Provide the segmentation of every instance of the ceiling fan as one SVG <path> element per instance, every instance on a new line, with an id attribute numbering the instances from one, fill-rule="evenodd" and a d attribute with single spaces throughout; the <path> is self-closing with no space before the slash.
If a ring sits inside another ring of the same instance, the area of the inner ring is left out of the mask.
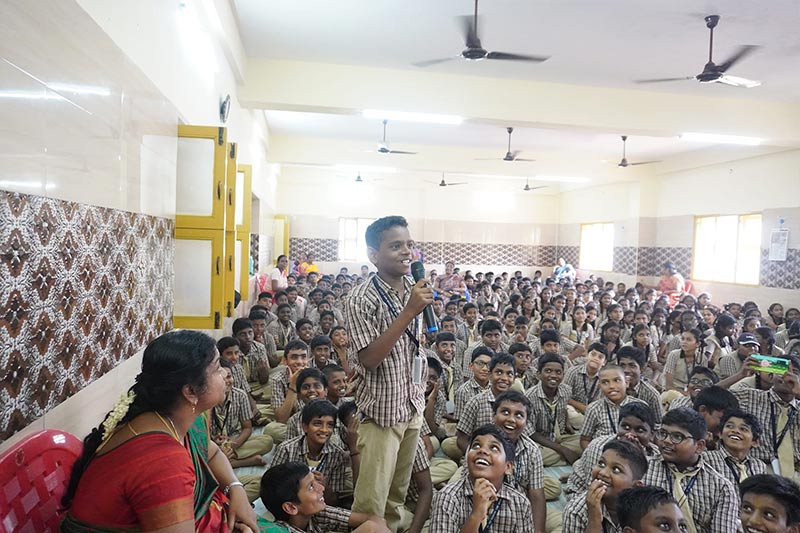
<path id="1" fill-rule="evenodd" d="M 751 88 L 761 85 L 760 81 L 751 80 L 739 77 L 727 75 L 726 73 L 730 68 L 759 47 L 751 45 L 741 45 L 733 55 L 724 62 L 720 64 L 715 64 L 712 59 L 714 29 L 718 24 L 720 17 L 719 15 L 710 15 L 705 17 L 706 26 L 710 29 L 708 62 L 706 63 L 702 72 L 695 76 L 675 78 L 668 78 L 637 80 L 636 83 L 655 83 L 690 80 L 695 79 L 702 83 L 721 83 L 737 87 Z"/>
<path id="2" fill-rule="evenodd" d="M 537 56 L 491 51 L 484 49 L 478 36 L 478 0 L 475 0 L 474 15 L 460 17 L 466 48 L 460 54 L 453 56 L 414 63 L 416 67 L 426 67 L 460 58 L 470 61 L 477 61 L 486 59 L 493 60 L 521 61 L 537 63 L 546 61 L 550 56 Z"/>
<path id="3" fill-rule="evenodd" d="M 367 180 L 363 179 L 360 173 L 361 172 L 359 172 L 356 177 L 354 181 L 354 182 L 358 184 L 365 183 L 371 183 L 379 181 L 383 181 L 383 179 L 377 179 L 371 178 Z"/>
<path id="4" fill-rule="evenodd" d="M 438 187 L 447 187 L 452 186 L 465 185 L 469 183 L 467 182 L 452 182 L 448 183 L 445 178 L 445 174 L 443 172 L 442 174 L 442 178 L 440 182 L 438 182 Z M 437 183 L 437 182 L 428 181 L 427 183 Z"/>
<path id="5" fill-rule="evenodd" d="M 511 136 L 513 131 L 513 127 L 507 127 L 506 129 L 508 133 L 508 139 L 507 152 L 504 157 L 500 158 L 479 158 L 474 160 L 501 160 L 509 162 L 519 161 L 520 162 L 532 162 L 536 160 L 530 159 L 519 158 L 518 156 L 522 151 L 511 151 Z"/>
<path id="6" fill-rule="evenodd" d="M 383 120 L 383 135 L 382 139 L 377 148 L 377 152 L 381 154 L 389 154 L 412 155 L 417 154 L 417 152 L 402 151 L 396 150 L 391 150 L 386 142 L 386 138 L 387 120 Z"/>
<path id="7" fill-rule="evenodd" d="M 629 166 L 633 166 L 657 163 L 662 162 L 655 160 L 651 161 L 635 162 L 628 162 L 626 155 L 626 143 L 628 136 L 624 135 L 621 137 L 623 144 L 623 154 L 622 158 L 618 164 L 619 167 L 625 168 Z"/>
<path id="8" fill-rule="evenodd" d="M 526 182 L 524 187 L 522 190 L 525 192 L 527 192 L 539 189 L 545 188 L 548 186 L 542 186 L 532 187 L 529 185 L 529 181 L 526 177 Z"/>

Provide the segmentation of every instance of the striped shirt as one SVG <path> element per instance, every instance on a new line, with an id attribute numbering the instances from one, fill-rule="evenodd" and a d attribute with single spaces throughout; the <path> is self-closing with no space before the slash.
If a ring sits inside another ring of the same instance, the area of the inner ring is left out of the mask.
<path id="1" fill-rule="evenodd" d="M 660 424 L 663 414 L 663 410 L 658 391 L 648 382 L 640 379 L 639 383 L 633 388 L 628 388 L 627 393 L 628 395 L 641 400 L 648 404 L 654 414 L 656 424 Z"/>
<path id="2" fill-rule="evenodd" d="M 752 414 L 757 417 L 762 427 L 762 435 L 757 446 L 751 450 L 751 456 L 768 464 L 777 456 L 776 435 L 775 428 L 779 437 L 784 428 L 777 427 L 781 406 L 787 406 L 773 390 L 764 391 L 752 388 L 729 391 L 739 400 L 739 407 L 743 410 Z M 796 465 L 800 459 L 800 403 L 796 398 L 788 406 L 793 415 L 791 419 L 791 426 L 784 438 L 792 438 Z"/>
<path id="3" fill-rule="evenodd" d="M 626 395 L 620 405 L 615 404 L 603 396 L 598 400 L 590 404 L 587 409 L 584 423 L 581 433 L 582 437 L 596 438 L 598 437 L 616 433 L 618 427 L 620 407 L 632 402 L 637 402 L 646 403 L 636 398 Z"/>
<path id="4" fill-rule="evenodd" d="M 574 497 L 566 506 L 563 513 L 563 518 L 562 533 L 583 533 L 587 530 L 589 512 L 586 500 L 586 492 L 582 492 Z M 602 527 L 603 533 L 622 533 L 622 529 L 612 521 L 605 506 L 601 502 L 602 508 Z"/>
<path id="5" fill-rule="evenodd" d="M 290 533 L 327 533 L 337 531 L 350 531 L 349 521 L 353 511 L 337 507 L 327 506 L 324 510 L 312 516 L 308 525 L 305 530 L 298 529 L 286 522 L 278 521 L 277 523 L 287 528 Z"/>
<path id="6" fill-rule="evenodd" d="M 210 414 L 210 424 L 212 436 L 225 436 L 231 438 L 235 438 L 241 433 L 242 427 L 242 422 L 250 420 L 253 416 L 252 410 L 247 393 L 234 386 L 226 396 L 224 404 L 213 407 Z"/>
<path id="7" fill-rule="evenodd" d="M 492 404 L 495 398 L 491 387 L 474 397 L 467 403 L 459 417 L 457 425 L 457 430 L 469 436 L 473 430 L 484 425 L 493 423 L 494 414 Z"/>
<path id="8" fill-rule="evenodd" d="M 233 386 L 243 390 L 249 394 L 251 393 L 251 388 L 246 376 L 244 368 L 241 363 L 235 363 L 237 364 L 232 364 L 230 370 L 232 375 L 233 381 Z"/>
<path id="9" fill-rule="evenodd" d="M 249 382 L 258 382 L 258 373 L 257 369 L 259 364 L 264 364 L 268 370 L 270 367 L 266 349 L 264 345 L 256 341 L 252 341 L 249 353 L 245 355 L 243 354 L 243 365 L 245 372 L 245 374 Z"/>
<path id="10" fill-rule="evenodd" d="M 470 375 L 471 373 L 469 366 L 471 359 L 472 354 L 478 347 L 485 346 L 481 338 L 479 336 L 476 341 L 468 346 L 464 352 L 462 369 L 464 375 Z M 504 352 L 508 352 L 509 345 L 501 342 L 498 349 L 495 353 Z"/>
<path id="11" fill-rule="evenodd" d="M 487 387 L 481 387 L 479 383 L 474 378 L 471 378 L 458 388 L 455 395 L 455 415 L 456 419 L 460 419 L 464 409 L 469 401 L 480 393 L 489 389 L 491 387 L 487 382 Z"/>
<path id="12" fill-rule="evenodd" d="M 748 455 L 743 461 L 739 461 L 730 454 L 724 445 L 720 445 L 717 450 L 703 453 L 703 458 L 706 464 L 722 475 L 737 487 L 743 480 L 740 472 L 739 465 L 744 466 L 747 478 L 756 475 L 769 473 L 765 463 Z"/>
<path id="13" fill-rule="evenodd" d="M 587 405 L 600 397 L 599 378 L 599 372 L 593 377 L 589 377 L 585 363 L 571 367 L 566 372 L 562 384 L 570 390 L 571 395 L 570 399 Z"/>
<path id="14" fill-rule="evenodd" d="M 416 386 L 412 381 L 412 364 L 418 348 L 404 331 L 385 359 L 373 370 L 368 370 L 358 361 L 354 367 L 356 384 L 355 398 L 361 412 L 381 427 L 389 427 L 408 421 L 424 411 L 424 388 L 422 384 Z M 378 276 L 372 275 L 369 279 L 352 290 L 345 306 L 345 315 L 350 341 L 355 351 L 359 352 L 368 346 L 387 330 L 409 300 L 413 285 L 409 277 L 403 277 L 404 291 L 403 297 Z M 421 319 L 417 317 L 407 328 L 416 336 L 416 323 Z M 384 302 L 384 298 L 390 303 L 395 312 Z"/>
<path id="15" fill-rule="evenodd" d="M 545 394 L 540 382 L 526 393 L 527 398 L 531 401 L 532 407 L 531 412 L 534 416 L 528 422 L 525 434 L 530 435 L 537 432 L 548 437 L 556 432 L 556 422 L 558 426 L 558 433 L 563 436 L 570 432 L 567 423 L 567 405 L 570 398 L 570 390 L 562 384 L 558 389 L 555 398 L 552 403 Z"/>
<path id="16" fill-rule="evenodd" d="M 692 517 L 698 533 L 721 533 L 738 531 L 739 511 L 739 499 L 737 491 L 732 483 L 704 462 L 701 457 L 693 483 L 687 479 L 682 483 L 684 494 L 689 483 L 692 483 L 688 495 L 688 504 L 692 511 Z M 661 487 L 672 495 L 672 484 L 675 477 L 670 471 L 665 461 L 659 457 L 649 460 L 648 470 L 643 479 L 643 484 Z"/>
<path id="17" fill-rule="evenodd" d="M 515 444 L 515 456 L 513 469 L 511 474 L 506 477 L 506 482 L 512 482 L 511 486 L 525 494 L 529 489 L 540 489 L 544 488 L 543 461 L 539 446 L 528 437 L 522 434 Z"/>
<path id="18" fill-rule="evenodd" d="M 286 396 L 289 386 L 289 368 L 284 366 L 271 375 L 272 387 L 272 397 L 271 404 L 274 409 L 280 408 L 285 402 Z"/>
<path id="19" fill-rule="evenodd" d="M 275 321 L 268 324 L 266 328 L 266 334 L 272 335 L 274 341 L 277 349 L 282 351 L 288 342 L 296 338 L 295 326 L 293 321 L 290 321 L 288 326 L 281 325 L 280 321 Z"/>
<path id="20" fill-rule="evenodd" d="M 423 439 L 420 437 L 418 440 L 412 465 L 412 475 L 409 484 L 406 499 L 407 502 L 417 502 L 419 498 L 419 489 L 413 477 L 413 474 L 418 473 L 430 468 L 431 464 Z M 422 430 L 419 435 L 423 435 Z"/>
<path id="21" fill-rule="evenodd" d="M 323 447 L 320 454 L 320 462 L 316 469 L 327 475 L 327 484 L 337 495 L 345 492 L 345 469 L 349 462 L 348 453 L 342 448 L 329 440 Z M 308 465 L 309 449 L 305 435 L 282 442 L 276 449 L 269 467 L 292 462 L 300 462 Z"/>
<path id="22" fill-rule="evenodd" d="M 738 373 L 742 366 L 743 361 L 736 352 L 735 352 L 721 356 L 718 365 L 718 373 L 721 379 L 724 379 Z"/>
<path id="23" fill-rule="evenodd" d="M 688 395 L 682 395 L 677 398 L 671 402 L 668 410 L 671 411 L 675 409 L 681 408 L 694 409 L 693 403 L 693 399 Z"/>
<path id="24" fill-rule="evenodd" d="M 467 475 L 456 481 L 447 485 L 434 495 L 431 512 L 430 525 L 430 531 L 437 533 L 458 533 L 472 512 L 473 485 L 474 481 Z M 496 509 L 495 517 L 489 529 L 490 533 L 533 533 L 532 509 L 528 497 L 504 483 L 497 493 L 498 501 L 489 508 L 488 516 L 492 516 Z"/>

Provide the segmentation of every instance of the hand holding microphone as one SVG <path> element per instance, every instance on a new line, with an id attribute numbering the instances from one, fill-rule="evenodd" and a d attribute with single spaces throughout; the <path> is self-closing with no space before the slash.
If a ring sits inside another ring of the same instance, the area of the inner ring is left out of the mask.
<path id="1" fill-rule="evenodd" d="M 433 298 L 433 292 L 428 283 L 423 265 L 419 260 L 411 264 L 411 272 L 416 284 L 412 292 L 411 298 L 414 299 L 416 289 L 422 289 L 418 292 L 421 302 L 425 304 L 422 310 L 426 329 L 428 333 L 434 333 L 438 332 L 438 328 L 432 306 Z"/>

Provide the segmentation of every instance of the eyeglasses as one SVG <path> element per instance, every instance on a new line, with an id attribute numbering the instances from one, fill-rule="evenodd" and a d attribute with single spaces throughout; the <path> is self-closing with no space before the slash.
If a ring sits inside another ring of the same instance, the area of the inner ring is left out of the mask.
<path id="1" fill-rule="evenodd" d="M 490 362 L 476 360 L 471 363 L 479 368 L 484 368 L 488 366 L 489 366 Z"/>
<path id="2" fill-rule="evenodd" d="M 688 439 L 694 439 L 692 436 L 684 434 L 680 432 L 668 432 L 662 429 L 660 429 L 655 432 L 655 436 L 657 440 L 664 441 L 668 440 L 674 444 L 679 444 Z"/>
<path id="3" fill-rule="evenodd" d="M 713 381 L 710 379 L 701 379 L 693 378 L 691 379 L 690 379 L 689 383 L 693 385 L 700 385 L 705 387 L 709 387 L 713 385 Z"/>

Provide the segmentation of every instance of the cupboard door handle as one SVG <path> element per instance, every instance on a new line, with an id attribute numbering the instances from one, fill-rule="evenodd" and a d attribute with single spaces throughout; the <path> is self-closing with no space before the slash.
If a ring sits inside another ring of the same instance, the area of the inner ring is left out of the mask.
<path id="1" fill-rule="evenodd" d="M 217 256 L 216 261 L 216 274 L 219 275 L 220 273 L 221 257 L 219 256 Z"/>
<path id="2" fill-rule="evenodd" d="M 233 270 L 233 256 L 229 256 L 229 271 L 232 272 Z"/>
<path id="3" fill-rule="evenodd" d="M 221 182 L 218 182 L 217 185 L 217 195 L 218 199 L 221 199 L 222 197 L 222 186 Z"/>
<path id="4" fill-rule="evenodd" d="M 228 194 L 228 204 L 229 206 L 233 206 L 233 189 L 229 189 Z"/>

